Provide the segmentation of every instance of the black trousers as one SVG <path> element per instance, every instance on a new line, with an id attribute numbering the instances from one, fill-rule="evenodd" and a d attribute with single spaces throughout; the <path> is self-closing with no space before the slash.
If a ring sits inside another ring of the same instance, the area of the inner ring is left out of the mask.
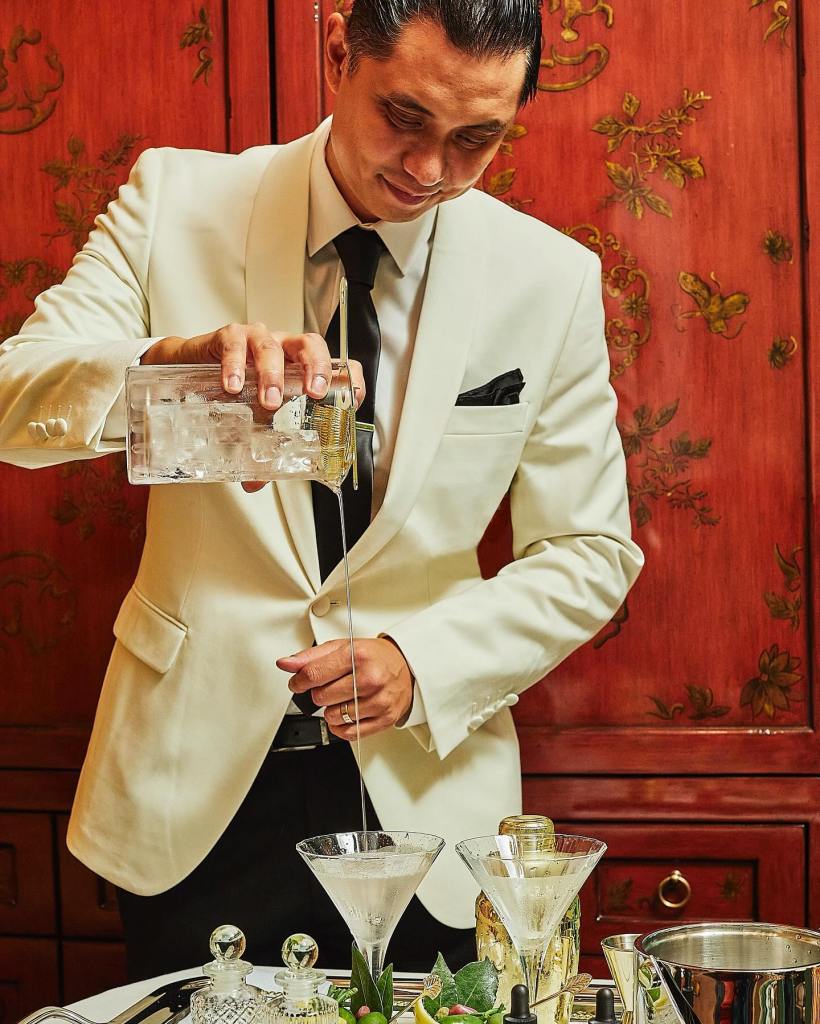
<path id="1" fill-rule="evenodd" d="M 319 967 L 350 968 L 352 938 L 337 910 L 294 848 L 299 840 L 323 833 L 361 829 L 361 812 L 358 775 L 352 751 L 346 742 L 312 750 L 270 753 L 242 805 L 214 848 L 190 875 L 166 892 L 148 898 L 118 890 L 119 905 L 125 933 L 129 981 L 134 981 L 206 963 L 211 957 L 207 943 L 212 929 L 226 922 L 240 927 L 247 938 L 246 958 L 257 965 L 281 965 L 281 946 L 286 937 L 301 930 L 314 936 L 319 946 Z M 474 930 L 449 928 L 435 920 L 414 896 L 390 942 L 386 959 L 398 970 L 429 971 L 439 950 L 454 969 L 476 958 Z M 379 828 L 373 807 L 367 799 L 368 828 Z"/>

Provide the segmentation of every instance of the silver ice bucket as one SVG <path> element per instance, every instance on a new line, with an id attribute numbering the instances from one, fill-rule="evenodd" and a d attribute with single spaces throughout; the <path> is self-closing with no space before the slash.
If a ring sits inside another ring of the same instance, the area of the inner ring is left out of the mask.
<path id="1" fill-rule="evenodd" d="M 649 933 L 636 941 L 637 973 L 635 995 L 635 1024 L 817 1024 L 820 1019 L 820 932 L 755 922 L 727 922 L 676 926 Z"/>

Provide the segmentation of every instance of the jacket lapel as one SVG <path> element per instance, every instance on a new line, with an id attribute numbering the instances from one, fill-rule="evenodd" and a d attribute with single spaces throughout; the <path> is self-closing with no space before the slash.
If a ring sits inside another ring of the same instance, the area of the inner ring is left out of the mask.
<path id="1" fill-rule="evenodd" d="M 430 467 L 457 397 L 480 312 L 480 299 L 486 286 L 484 270 L 486 243 L 482 221 L 471 209 L 469 195 L 442 205 L 438 211 L 427 281 L 389 479 L 383 505 L 364 534 L 350 552 L 349 561 L 351 575 L 356 572 L 388 543 L 407 519 Z M 326 580 L 322 589 L 339 585 L 343 579 L 343 569 L 338 565 Z"/>
<path id="2" fill-rule="evenodd" d="M 246 249 L 246 298 L 248 323 L 263 321 L 270 329 L 300 334 L 304 329 L 304 271 L 308 216 L 310 160 L 317 141 L 315 133 L 282 147 L 272 158 L 262 178 L 251 214 Z M 307 579 L 315 592 L 320 588 L 320 576 L 313 518 L 310 485 L 305 481 L 290 481 L 274 484 L 297 552 Z"/>

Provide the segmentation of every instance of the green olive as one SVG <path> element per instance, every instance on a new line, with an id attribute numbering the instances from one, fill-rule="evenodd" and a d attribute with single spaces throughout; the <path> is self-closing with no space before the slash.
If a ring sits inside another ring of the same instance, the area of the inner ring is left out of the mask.
<path id="1" fill-rule="evenodd" d="M 503 1024 L 504 1013 L 503 1011 L 499 1011 L 491 1015 L 488 1019 L 487 1024 Z"/>

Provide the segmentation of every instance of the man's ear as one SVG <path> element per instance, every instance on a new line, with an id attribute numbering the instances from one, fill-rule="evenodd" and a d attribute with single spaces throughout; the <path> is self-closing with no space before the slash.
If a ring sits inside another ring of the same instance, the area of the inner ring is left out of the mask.
<path id="1" fill-rule="evenodd" d="M 343 74 L 346 72 L 348 52 L 347 41 L 347 22 L 341 13 L 335 12 L 328 18 L 325 37 L 324 60 L 324 76 L 328 87 L 334 95 L 338 92 Z"/>

